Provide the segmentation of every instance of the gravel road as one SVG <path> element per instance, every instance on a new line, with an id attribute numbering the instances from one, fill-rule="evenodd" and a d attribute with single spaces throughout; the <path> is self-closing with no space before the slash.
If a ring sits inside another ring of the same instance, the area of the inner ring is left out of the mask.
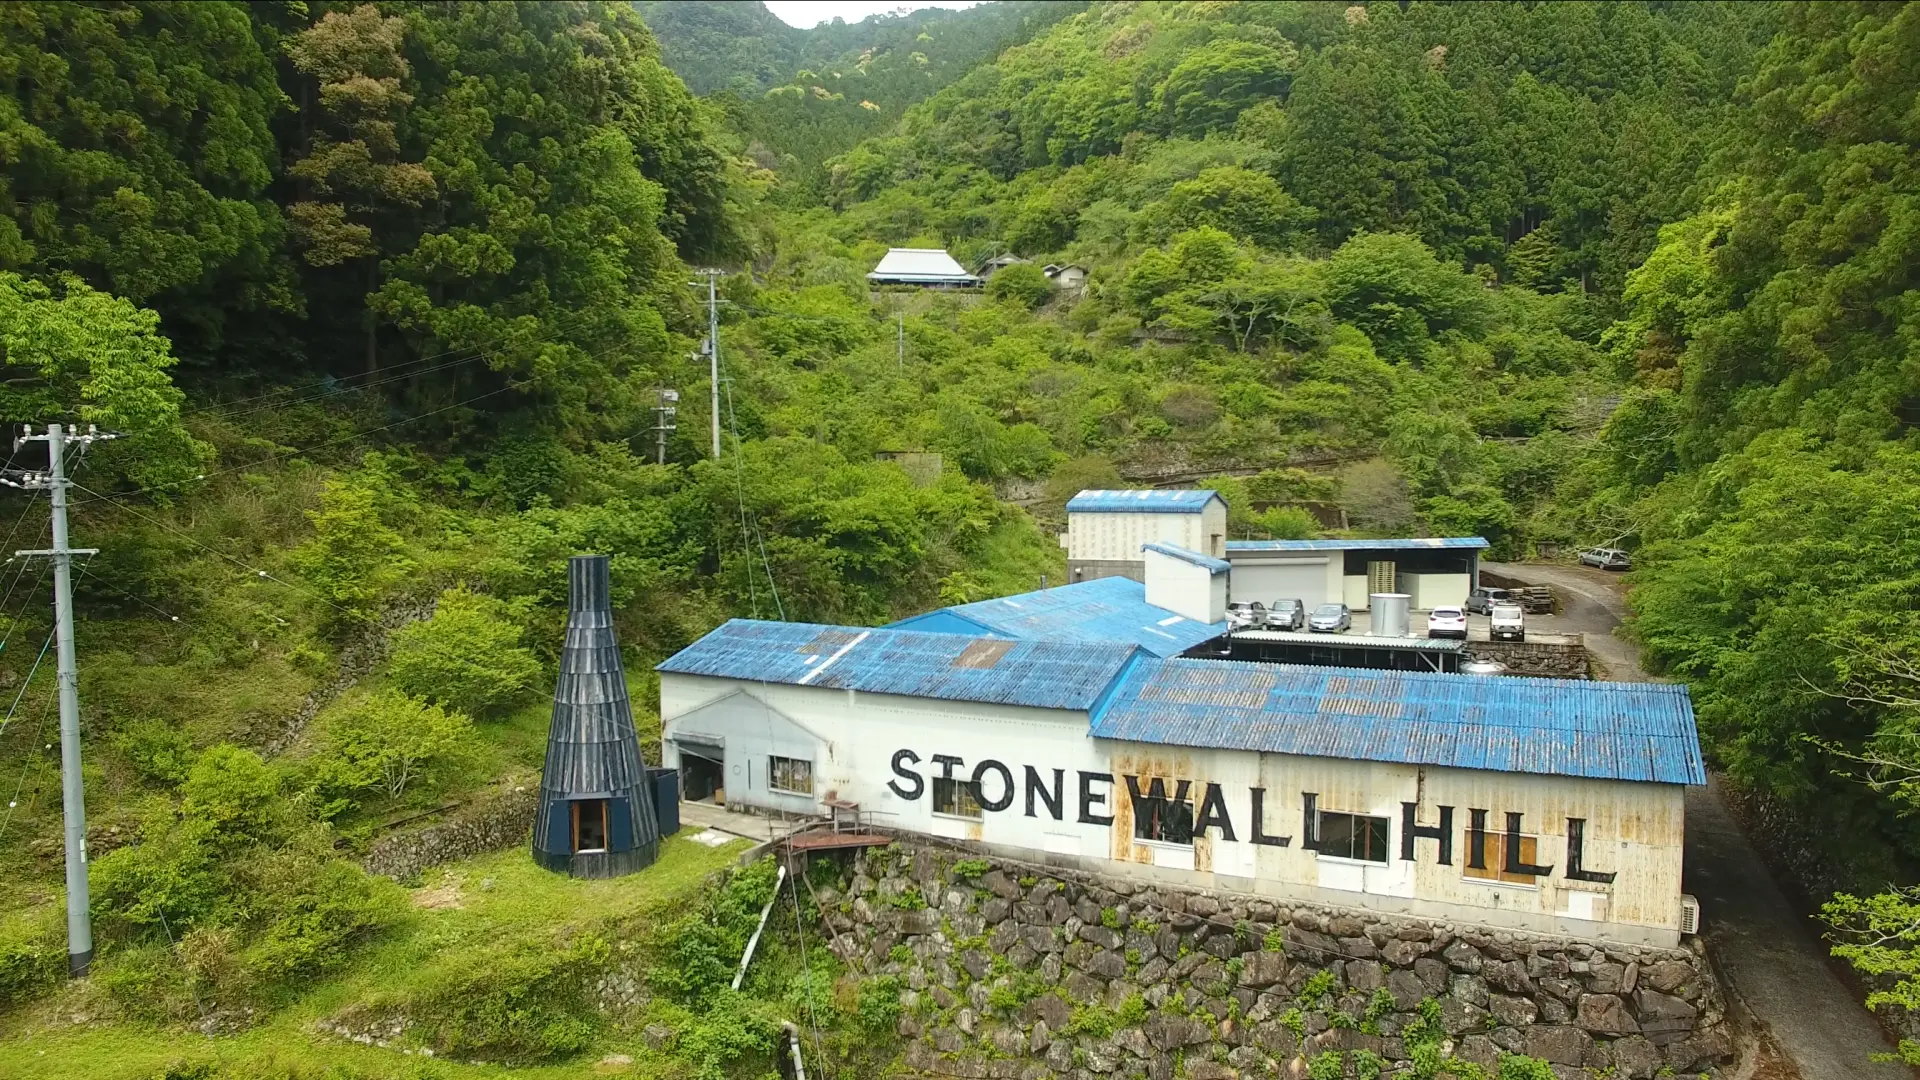
<path id="1" fill-rule="evenodd" d="M 1893 1048 L 1858 998 L 1836 975 L 1814 926 L 1785 896 L 1722 799 L 1716 777 L 1707 787 L 1687 790 L 1684 888 L 1702 904 L 1703 932 L 1718 969 L 1790 1066 L 1768 1068 L 1764 1076 L 1804 1080 L 1914 1080 L 1915 1072 L 1901 1065 L 1871 1062 L 1868 1055 Z M 1563 628 L 1586 633 L 1588 649 L 1606 665 L 1610 679 L 1645 681 L 1634 644 L 1614 634 L 1628 610 L 1623 576 L 1585 567 L 1486 563 L 1485 568 L 1530 584 L 1549 584 L 1563 600 Z"/>

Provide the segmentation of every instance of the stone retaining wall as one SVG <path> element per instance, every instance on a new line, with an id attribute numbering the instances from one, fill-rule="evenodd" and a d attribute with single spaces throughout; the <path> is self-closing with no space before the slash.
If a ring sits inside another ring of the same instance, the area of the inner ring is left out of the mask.
<path id="1" fill-rule="evenodd" d="M 1234 1080 L 1304 1076 L 1330 1053 L 1341 1053 L 1345 1076 L 1408 1077 L 1417 1052 L 1492 1071 L 1506 1053 L 1544 1059 L 1563 1080 L 1687 1075 L 1716 1068 L 1732 1056 L 1722 997 L 1700 953 L 1596 944 L 1232 895 L 1140 885 L 899 841 L 858 854 L 847 889 L 820 897 L 833 950 L 864 976 L 899 980 L 907 1065 L 921 1073 L 1002 1080 Z"/>
<path id="2" fill-rule="evenodd" d="M 446 819 L 411 830 L 389 834 L 374 843 L 362 862 L 368 872 L 404 881 L 413 878 L 432 866 L 529 843 L 537 807 L 537 779 L 503 786 L 451 812 Z"/>
<path id="3" fill-rule="evenodd" d="M 1574 679 L 1590 679 L 1589 658 L 1583 643 L 1578 638 L 1570 642 L 1467 641 L 1462 654 L 1475 659 L 1492 660 L 1506 665 L 1512 675 Z"/>

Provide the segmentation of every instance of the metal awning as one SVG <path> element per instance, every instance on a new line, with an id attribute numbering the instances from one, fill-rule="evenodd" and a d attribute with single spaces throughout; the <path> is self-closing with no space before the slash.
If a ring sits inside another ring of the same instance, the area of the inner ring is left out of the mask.
<path id="1" fill-rule="evenodd" d="M 1382 648 L 1436 652 L 1460 652 L 1465 643 L 1457 639 L 1412 638 L 1406 637 L 1260 630 L 1236 630 L 1227 635 L 1233 639 L 1278 644 L 1299 644 L 1325 648 Z"/>

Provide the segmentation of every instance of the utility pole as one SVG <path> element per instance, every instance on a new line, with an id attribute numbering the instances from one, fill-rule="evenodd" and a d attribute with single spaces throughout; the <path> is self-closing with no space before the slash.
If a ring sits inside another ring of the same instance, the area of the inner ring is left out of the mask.
<path id="1" fill-rule="evenodd" d="M 66 475 L 65 451 L 69 443 L 78 443 L 83 453 L 93 442 L 118 437 L 89 428 L 85 435 L 69 434 L 61 424 L 49 424 L 44 435 L 26 435 L 15 441 L 15 448 L 28 441 L 45 441 L 49 447 L 49 472 L 25 474 L 21 481 L 6 480 L 10 486 L 48 489 L 52 508 L 52 549 L 16 551 L 17 556 L 52 558 L 54 563 L 57 677 L 61 746 L 67 912 L 70 978 L 86 975 L 94 954 L 90 923 L 84 794 L 82 777 L 77 670 L 74 642 L 71 561 L 73 554 L 96 554 L 98 549 L 70 548 L 67 515 L 70 481 Z"/>
<path id="2" fill-rule="evenodd" d="M 657 464 L 664 465 L 665 459 L 668 433 L 677 429 L 677 403 L 679 399 L 679 391 L 672 389 L 660 389 L 658 392 L 660 404 L 655 407 L 656 423 L 653 429 L 656 435 Z"/>
<path id="3" fill-rule="evenodd" d="M 897 309 L 897 366 L 903 368 L 904 364 L 904 309 Z"/>
<path id="4" fill-rule="evenodd" d="M 717 461 L 721 455 L 720 398 L 720 384 L 717 330 L 717 279 L 723 272 L 717 269 L 704 269 L 697 272 L 706 278 L 709 333 L 705 343 L 705 350 L 710 360 L 712 457 Z"/>

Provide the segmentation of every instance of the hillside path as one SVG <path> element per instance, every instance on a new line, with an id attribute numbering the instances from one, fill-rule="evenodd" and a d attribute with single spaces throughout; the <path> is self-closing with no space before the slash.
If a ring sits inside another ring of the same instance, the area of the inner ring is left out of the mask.
<path id="1" fill-rule="evenodd" d="M 1894 1048 L 1853 991 L 1836 975 L 1814 926 L 1785 896 L 1726 804 L 1716 776 L 1706 788 L 1690 788 L 1686 794 L 1687 823 L 1683 888 L 1701 901 L 1704 936 L 1715 964 L 1731 989 L 1804 1080 L 1913 1080 L 1915 1072 L 1898 1064 L 1871 1062 L 1867 1055 Z M 1635 645 L 1614 633 L 1627 612 L 1623 577 L 1584 567 L 1487 563 L 1485 568 L 1534 584 L 1550 584 L 1563 599 L 1563 618 L 1587 636 L 1587 646 L 1608 668 L 1611 679 L 1646 681 Z"/>

